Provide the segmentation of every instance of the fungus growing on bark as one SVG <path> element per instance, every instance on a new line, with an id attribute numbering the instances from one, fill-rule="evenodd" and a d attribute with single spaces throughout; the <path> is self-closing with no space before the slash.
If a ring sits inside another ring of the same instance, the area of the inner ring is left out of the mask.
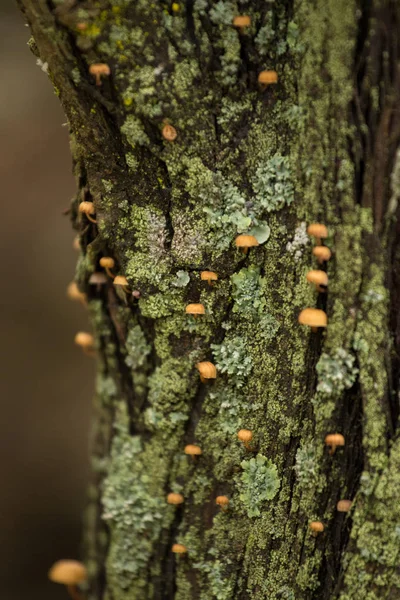
<path id="1" fill-rule="evenodd" d="M 93 223 L 97 223 L 96 219 L 92 218 L 92 216 L 90 216 L 95 214 L 95 207 L 93 202 L 86 201 L 82 201 L 79 205 L 79 212 L 83 214 L 87 217 L 87 219 Z"/>
<path id="2" fill-rule="evenodd" d="M 78 332 L 75 336 L 75 344 L 79 346 L 83 349 L 84 353 L 90 356 L 95 356 L 94 347 L 94 337 L 90 333 L 84 332 Z"/>
<path id="3" fill-rule="evenodd" d="M 247 26 L 248 28 L 251 24 L 251 20 L 250 16 L 246 15 L 238 15 L 240 16 L 235 16 L 233 19 L 233 26 L 238 28 L 239 29 L 242 34 Z"/>
<path id="4" fill-rule="evenodd" d="M 121 288 L 126 294 L 130 294 L 129 284 L 125 276 L 116 276 L 113 281 L 113 285 Z"/>
<path id="5" fill-rule="evenodd" d="M 346 445 L 345 444 L 345 439 L 343 435 L 342 434 L 334 433 L 335 434 L 330 434 L 326 435 L 325 440 L 325 444 L 330 447 L 329 453 L 332 455 L 335 453 L 337 447 Z"/>
<path id="6" fill-rule="evenodd" d="M 315 246 L 312 251 L 314 255 L 317 259 L 320 265 L 321 263 L 328 261 L 331 257 L 331 250 L 326 246 Z"/>
<path id="7" fill-rule="evenodd" d="M 243 442 L 244 445 L 247 450 L 252 450 L 249 446 L 249 442 L 253 439 L 253 435 L 252 431 L 245 429 L 240 429 L 237 435 L 239 441 Z"/>
<path id="8" fill-rule="evenodd" d="M 92 285 L 96 285 L 97 291 L 100 291 L 101 286 L 107 284 L 107 279 L 106 275 L 102 272 L 93 272 L 89 279 L 89 284 Z"/>
<path id="9" fill-rule="evenodd" d="M 184 453 L 192 457 L 193 460 L 196 456 L 198 456 L 202 454 L 202 451 L 200 447 L 196 445 L 194 445 L 188 444 L 190 445 L 186 445 L 184 449 Z"/>
<path id="10" fill-rule="evenodd" d="M 87 579 L 87 571 L 85 566 L 80 562 L 73 560 L 58 560 L 51 568 L 48 573 L 49 579 L 53 582 L 61 584 L 66 586 L 70 596 L 74 600 L 83 600 L 78 588 L 78 585 L 86 581 Z"/>
<path id="11" fill-rule="evenodd" d="M 264 70 L 259 73 L 258 77 L 258 81 L 262 89 L 267 89 L 268 85 L 275 84 L 278 82 L 278 75 L 276 71 L 272 70 Z"/>
<path id="12" fill-rule="evenodd" d="M 196 319 L 198 315 L 201 315 L 205 314 L 205 308 L 203 304 L 199 304 L 193 303 L 192 304 L 188 304 L 185 309 L 186 314 L 187 314 L 193 315 Z"/>
<path id="13" fill-rule="evenodd" d="M 352 501 L 345 499 L 338 501 L 337 506 L 337 508 L 336 506 L 338 512 L 349 512 L 352 506 Z"/>
<path id="14" fill-rule="evenodd" d="M 184 498 L 182 494 L 176 493 L 172 493 L 172 492 L 167 495 L 167 502 L 168 504 L 177 505 L 181 504 L 184 502 Z"/>
<path id="15" fill-rule="evenodd" d="M 168 124 L 164 124 L 163 128 L 162 129 L 162 135 L 165 140 L 170 141 L 174 141 L 177 137 L 177 132 L 175 128 L 172 125 Z"/>
<path id="16" fill-rule="evenodd" d="M 111 270 L 115 265 L 115 262 L 113 258 L 109 257 L 102 257 L 99 262 L 100 266 L 104 268 L 106 270 L 107 274 L 109 277 L 114 279 L 115 277 Z"/>
<path id="17" fill-rule="evenodd" d="M 327 327 L 327 316 L 325 312 L 319 309 L 310 308 L 306 308 L 300 312 L 298 319 L 299 323 L 310 327 L 314 333 L 317 331 L 319 327 Z"/>
<path id="18" fill-rule="evenodd" d="M 210 286 L 212 286 L 214 282 L 218 280 L 218 276 L 217 273 L 210 271 L 202 271 L 200 275 L 202 281 L 207 281 Z"/>
<path id="19" fill-rule="evenodd" d="M 229 504 L 229 498 L 226 496 L 217 496 L 216 499 L 216 504 L 220 506 L 222 510 L 227 510 L 227 508 Z"/>
<path id="20" fill-rule="evenodd" d="M 310 270 L 307 274 L 306 278 L 310 283 L 314 284 L 319 292 L 326 292 L 326 288 L 328 285 L 328 277 L 325 271 L 319 270 Z"/>
<path id="21" fill-rule="evenodd" d="M 197 368 L 200 374 L 200 379 L 202 383 L 206 383 L 208 380 L 215 379 L 217 375 L 217 371 L 215 365 L 212 363 L 208 361 L 203 361 L 205 362 L 200 362 L 196 364 L 196 368 Z"/>
<path id="22" fill-rule="evenodd" d="M 101 86 L 101 77 L 104 76 L 109 76 L 111 73 L 110 67 L 107 64 L 103 63 L 95 63 L 90 66 L 89 69 L 90 74 L 94 76 L 96 80 L 96 84 L 97 86 Z"/>
<path id="23" fill-rule="evenodd" d="M 185 554 L 187 551 L 187 547 L 182 544 L 174 543 L 171 549 L 173 553 L 183 555 L 181 554 Z"/>
<path id="24" fill-rule="evenodd" d="M 312 521 L 311 523 L 310 521 L 309 527 L 311 530 L 314 536 L 315 536 L 319 533 L 323 532 L 324 530 L 324 525 L 322 522 L 318 521 Z"/>
<path id="25" fill-rule="evenodd" d="M 314 237 L 317 245 L 321 245 L 321 239 L 327 238 L 328 236 L 328 230 L 327 228 L 324 224 L 316 223 L 315 223 L 308 225 L 307 232 L 310 237 Z"/>
<path id="26" fill-rule="evenodd" d="M 259 242 L 257 240 L 254 236 L 245 234 L 240 234 L 242 235 L 237 236 L 235 240 L 236 247 L 241 249 L 243 253 L 247 254 L 249 248 L 254 247 L 259 245 Z"/>
<path id="27" fill-rule="evenodd" d="M 76 282 L 72 282 L 68 285 L 67 290 L 67 296 L 72 300 L 81 302 L 85 307 L 87 299 L 86 294 L 80 291 Z"/>

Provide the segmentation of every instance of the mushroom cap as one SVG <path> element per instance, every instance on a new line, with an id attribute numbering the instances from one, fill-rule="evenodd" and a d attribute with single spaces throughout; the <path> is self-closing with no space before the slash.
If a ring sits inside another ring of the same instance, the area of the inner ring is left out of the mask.
<path id="1" fill-rule="evenodd" d="M 54 582 L 66 585 L 77 585 L 87 580 L 87 571 L 85 566 L 80 562 L 73 560 L 59 560 L 51 567 L 48 573 L 49 579 Z"/>
<path id="2" fill-rule="evenodd" d="M 314 327 L 327 327 L 327 316 L 325 312 L 319 309 L 311 308 L 306 308 L 301 311 L 299 315 L 298 320 L 300 324 L 309 326 Z"/>
<path id="3" fill-rule="evenodd" d="M 208 361 L 203 361 L 205 362 L 200 362 L 196 364 L 196 368 L 197 368 L 200 374 L 200 375 L 206 379 L 215 379 L 217 375 L 217 371 L 215 365 L 212 363 Z"/>
<path id="4" fill-rule="evenodd" d="M 110 66 L 104 63 L 96 63 L 89 66 L 89 72 L 93 75 L 110 75 L 111 71 Z"/>
<path id="5" fill-rule="evenodd" d="M 176 505 L 182 504 L 184 502 L 184 498 L 182 494 L 176 493 L 172 493 L 172 492 L 167 495 L 167 503 L 171 504 Z"/>
<path id="6" fill-rule="evenodd" d="M 313 223 L 308 226 L 307 231 L 308 235 L 312 237 L 321 238 L 327 238 L 328 236 L 328 231 L 327 227 L 323 224 L 317 223 Z"/>
<path id="7" fill-rule="evenodd" d="M 104 268 L 112 268 L 115 266 L 115 262 L 113 258 L 109 257 L 102 257 L 99 262 L 100 266 Z"/>
<path id="8" fill-rule="evenodd" d="M 79 205 L 79 212 L 92 215 L 95 214 L 95 207 L 93 202 L 86 201 L 82 201 Z"/>
<path id="9" fill-rule="evenodd" d="M 337 510 L 340 512 L 347 512 L 351 509 L 352 503 L 352 501 L 344 499 L 345 500 L 342 500 L 338 501 L 337 506 Z"/>
<path id="10" fill-rule="evenodd" d="M 174 141 L 177 137 L 177 132 L 175 128 L 171 125 L 169 124 L 165 124 L 162 129 L 162 136 L 168 141 Z"/>
<path id="11" fill-rule="evenodd" d="M 258 78 L 258 82 L 262 84 L 274 84 L 278 82 L 278 75 L 276 71 L 272 70 L 264 70 L 259 73 Z"/>
<path id="12" fill-rule="evenodd" d="M 235 16 L 233 20 L 233 25 L 236 27 L 245 27 L 250 26 L 251 22 L 251 17 L 247 15 L 238 15 L 240 16 Z"/>
<path id="13" fill-rule="evenodd" d="M 113 281 L 113 285 L 120 286 L 127 286 L 129 285 L 127 280 L 125 276 L 116 276 Z"/>
<path id="14" fill-rule="evenodd" d="M 184 449 L 184 453 L 188 455 L 196 456 L 197 455 L 201 455 L 202 453 L 202 451 L 200 447 L 196 445 L 186 445 Z"/>
<path id="15" fill-rule="evenodd" d="M 106 275 L 102 272 L 93 272 L 89 279 L 89 284 L 94 285 L 102 285 L 106 284 L 108 280 L 107 279 Z"/>
<path id="16" fill-rule="evenodd" d="M 260 245 L 259 244 L 259 243 L 255 237 L 251 235 L 246 234 L 242 234 L 238 236 L 237 236 L 235 240 L 235 243 L 237 247 L 242 248 L 248 248 L 256 246 Z"/>
<path id="17" fill-rule="evenodd" d="M 323 532 L 324 530 L 324 525 L 322 522 L 318 521 L 312 521 L 311 523 L 310 521 L 309 527 L 312 531 L 317 532 Z"/>
<path id="18" fill-rule="evenodd" d="M 246 429 L 242 429 L 238 432 L 237 436 L 240 441 L 245 442 L 251 441 L 253 437 L 253 435 L 252 431 Z"/>
<path id="19" fill-rule="evenodd" d="M 67 290 L 67 295 L 70 299 L 75 300 L 80 300 L 78 301 L 86 300 L 86 294 L 80 291 L 77 284 L 73 281 L 68 285 Z"/>
<path id="20" fill-rule="evenodd" d="M 197 303 L 191 303 L 193 304 L 188 304 L 185 309 L 186 314 L 205 314 L 205 309 L 204 305 L 200 303 L 196 304 Z"/>
<path id="21" fill-rule="evenodd" d="M 216 504 L 222 506 L 227 506 L 229 503 L 229 498 L 226 496 L 217 496 L 216 499 Z"/>
<path id="22" fill-rule="evenodd" d="M 201 275 L 201 280 L 210 281 L 214 281 L 218 280 L 218 276 L 217 273 L 210 271 L 202 271 L 200 275 Z"/>
<path id="23" fill-rule="evenodd" d="M 182 554 L 186 553 L 187 551 L 187 547 L 182 544 L 174 543 L 171 549 L 173 553 Z"/>
<path id="24" fill-rule="evenodd" d="M 74 340 L 77 345 L 85 348 L 94 346 L 94 337 L 90 333 L 84 332 L 77 332 L 75 336 Z"/>
<path id="25" fill-rule="evenodd" d="M 325 444 L 328 446 L 344 446 L 345 444 L 345 440 L 344 435 L 336 433 L 332 433 L 334 434 L 330 434 L 326 435 L 325 440 Z"/>
<path id="26" fill-rule="evenodd" d="M 321 261 L 328 261 L 331 257 L 331 250 L 326 246 L 314 246 L 313 250 L 312 251 L 314 255 L 315 256 Z"/>
<path id="27" fill-rule="evenodd" d="M 309 282 L 314 284 L 317 285 L 327 286 L 328 284 L 328 276 L 325 271 L 319 270 L 310 270 L 307 274 L 306 278 Z"/>

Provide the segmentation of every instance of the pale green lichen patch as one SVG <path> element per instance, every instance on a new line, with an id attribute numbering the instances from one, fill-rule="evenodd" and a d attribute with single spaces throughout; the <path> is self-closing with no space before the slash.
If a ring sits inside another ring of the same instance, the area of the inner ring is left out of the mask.
<path id="1" fill-rule="evenodd" d="M 242 461 L 241 465 L 243 469 L 241 480 L 242 487 L 240 495 L 240 499 L 244 506 L 249 517 L 256 517 L 260 516 L 263 503 L 273 499 L 277 493 L 280 485 L 280 481 L 277 468 L 271 461 L 259 453 L 255 458 Z"/>

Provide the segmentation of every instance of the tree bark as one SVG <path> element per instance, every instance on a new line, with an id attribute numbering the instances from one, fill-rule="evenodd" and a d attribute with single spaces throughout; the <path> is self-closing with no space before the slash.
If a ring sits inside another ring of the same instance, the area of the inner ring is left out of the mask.
<path id="1" fill-rule="evenodd" d="M 400 251 L 399 242 L 400 151 L 399 4 L 396 0 L 287 0 L 152 2 L 140 0 L 18 0 L 34 35 L 30 46 L 47 68 L 70 125 L 72 153 L 78 191 L 71 205 L 71 216 L 81 244 L 75 280 L 86 295 L 96 346 L 98 368 L 92 450 L 93 479 L 90 486 L 84 538 L 85 557 L 90 573 L 89 599 L 124 600 L 169 599 L 393 599 L 400 597 L 400 445 L 399 434 Z M 331 261 L 318 266 L 306 228 L 312 222 L 327 224 Z M 89 279 L 105 255 L 115 259 L 114 274 L 126 276 L 129 287 L 90 284 Z M 322 309 L 328 315 L 328 326 L 315 332 L 298 323 L 299 312 L 306 307 Z M 305 279 L 310 269 L 327 270 L 329 280 L 327 293 L 319 292 Z M 211 361 L 217 368 L 216 381 L 201 382 L 196 363 Z M 234 245 L 238 234 L 253 234 L 261 244 L 244 253 Z M 346 443 L 332 453 L 323 441 L 328 433 L 342 433 Z M 77 210 L 81 201 L 94 202 L 96 224 Z M 260 85 L 257 77 L 262 70 L 277 72 L 278 83 Z M 110 68 L 97 85 L 89 66 L 100 63 Z M 184 312 L 189 303 L 202 303 L 206 313 L 195 318 Z M 185 502 L 173 506 L 165 500 L 170 492 L 181 493 Z M 234 16 L 250 15 L 250 26 L 233 27 Z M 183 451 L 187 444 L 199 445 L 201 456 L 189 457 Z M 251 430 L 253 439 L 245 445 L 237 437 L 239 429 Z M 219 276 L 211 286 L 199 276 L 205 269 Z M 353 500 L 350 512 L 337 511 L 338 500 Z M 325 530 L 315 535 L 310 528 L 310 521 L 322 521 Z M 216 505 L 217 495 L 229 498 L 227 509 Z M 183 555 L 170 550 L 176 542 L 187 547 Z"/>

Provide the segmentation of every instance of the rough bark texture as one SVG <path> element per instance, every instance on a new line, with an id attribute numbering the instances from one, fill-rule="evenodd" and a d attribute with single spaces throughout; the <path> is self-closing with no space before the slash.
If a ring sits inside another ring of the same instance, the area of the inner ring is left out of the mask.
<path id="1" fill-rule="evenodd" d="M 126 600 L 167 599 L 391 599 L 400 598 L 400 442 L 398 435 L 400 260 L 398 210 L 400 191 L 400 153 L 396 155 L 400 134 L 399 44 L 400 4 L 394 0 L 286 0 L 153 2 L 138 0 L 18 0 L 33 33 L 32 49 L 44 62 L 67 115 L 78 190 L 70 211 L 82 245 L 75 279 L 86 295 L 98 353 L 96 412 L 93 434 L 93 473 L 85 531 L 85 555 L 91 576 L 89 599 Z M 328 264 L 329 292 L 318 295 L 304 277 L 316 265 L 304 223 L 326 222 L 333 256 Z M 87 283 L 102 256 L 111 256 L 140 298 L 120 293 L 111 283 L 97 288 Z M 296 322 L 300 309 L 316 306 L 328 312 L 328 328 L 315 334 Z M 254 229 L 259 237 L 268 240 L 244 255 L 234 247 L 236 234 Z M 204 359 L 215 363 L 219 374 L 214 384 L 201 384 L 195 364 Z M 342 432 L 347 442 L 331 456 L 323 442 L 329 432 Z M 262 69 L 276 69 L 279 83 L 260 90 L 256 77 Z M 97 226 L 77 213 L 82 198 L 95 202 Z M 88 66 L 107 62 L 112 72 L 96 87 Z M 185 315 L 185 304 L 202 301 L 207 312 L 197 320 Z M 251 429 L 255 438 L 249 451 L 236 438 L 239 428 Z M 242 32 L 231 25 L 236 14 L 250 14 L 252 24 Z M 193 461 L 182 452 L 187 443 L 199 443 L 203 454 Z M 170 491 L 181 492 L 186 500 L 179 508 L 166 503 Z M 178 130 L 175 141 L 163 140 L 162 129 L 166 121 Z M 204 268 L 219 273 L 215 286 L 199 280 Z M 323 520 L 326 530 L 314 538 L 308 527 L 311 520 Z M 349 514 L 336 511 L 338 499 L 355 500 Z M 179 558 L 170 551 L 174 541 L 184 544 L 189 551 Z M 228 511 L 219 510 L 214 499 L 221 494 L 230 498 Z"/>

